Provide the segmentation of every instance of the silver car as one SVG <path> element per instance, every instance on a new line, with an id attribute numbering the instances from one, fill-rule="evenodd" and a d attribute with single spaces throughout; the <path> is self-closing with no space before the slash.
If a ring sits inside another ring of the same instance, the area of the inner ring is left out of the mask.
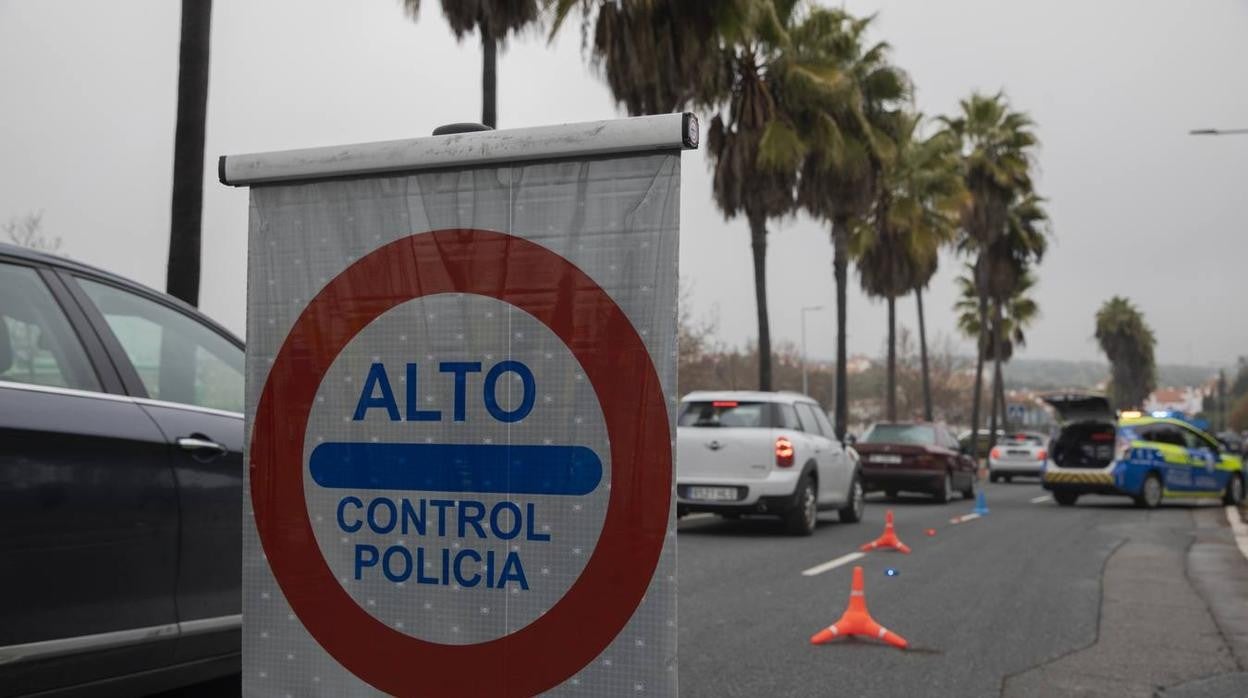
<path id="1" fill-rule="evenodd" d="M 990 480 L 996 482 L 1002 479 L 1009 483 L 1014 476 L 1039 477 L 1048 458 L 1047 437 L 1043 434 L 1032 432 L 1020 432 L 1007 436 L 990 451 L 988 461 Z"/>

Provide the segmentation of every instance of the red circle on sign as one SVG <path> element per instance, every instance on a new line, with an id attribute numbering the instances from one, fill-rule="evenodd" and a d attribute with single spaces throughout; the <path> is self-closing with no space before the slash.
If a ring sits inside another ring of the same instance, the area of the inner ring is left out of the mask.
<path id="1" fill-rule="evenodd" d="M 267 560 L 289 604 L 316 641 L 344 667 L 379 690 L 396 695 L 533 695 L 564 682 L 600 654 L 627 624 L 647 591 L 666 538 L 671 496 L 671 437 L 665 398 L 648 350 L 626 315 L 594 280 L 561 256 L 530 241 L 490 230 L 450 229 L 412 235 L 379 248 L 348 267 L 315 296 L 299 316 L 275 358 L 256 408 L 250 453 L 251 494 L 256 525 Z M 321 553 L 310 522 L 304 492 L 304 445 L 307 423 L 321 381 L 338 355 L 363 328 L 391 308 L 410 300 L 439 293 L 468 293 L 496 298 L 525 311 L 550 328 L 567 345 L 592 384 L 603 413 L 610 443 L 611 479 L 609 503 L 599 541 L 582 572 L 564 596 L 542 616 L 512 634 L 478 644 L 446 645 L 418 639 L 387 626 L 363 610 L 338 582 Z"/>

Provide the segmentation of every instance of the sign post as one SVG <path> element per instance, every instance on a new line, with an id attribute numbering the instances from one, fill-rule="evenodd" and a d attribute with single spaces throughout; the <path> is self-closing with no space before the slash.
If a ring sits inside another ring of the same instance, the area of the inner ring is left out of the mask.
<path id="1" fill-rule="evenodd" d="M 697 145 L 697 124 L 692 115 L 675 114 L 585 124 L 460 134 L 402 141 L 221 158 L 223 183 L 251 186 L 248 288 L 248 506 L 244 524 L 243 683 L 244 695 L 532 695 L 540 693 L 676 695 L 676 557 L 672 497 L 680 151 Z"/>

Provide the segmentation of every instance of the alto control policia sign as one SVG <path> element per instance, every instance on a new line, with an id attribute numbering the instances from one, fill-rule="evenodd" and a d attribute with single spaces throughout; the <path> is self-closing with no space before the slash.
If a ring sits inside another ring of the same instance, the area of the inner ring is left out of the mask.
<path id="1" fill-rule="evenodd" d="M 244 531 L 243 694 L 259 696 L 459 696 L 676 694 L 676 569 L 672 481 L 680 150 L 696 146 L 697 120 L 677 114 L 594 123 L 449 135 L 402 141 L 221 158 L 221 181 L 251 187 L 248 289 L 248 502 Z"/>

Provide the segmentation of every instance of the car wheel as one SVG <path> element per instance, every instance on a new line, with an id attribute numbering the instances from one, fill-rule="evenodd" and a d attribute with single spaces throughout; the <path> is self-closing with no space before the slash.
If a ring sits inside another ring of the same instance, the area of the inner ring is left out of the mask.
<path id="1" fill-rule="evenodd" d="M 787 531 L 792 535 L 807 536 L 813 533 L 817 519 L 817 499 L 815 485 L 811 477 L 807 476 L 802 479 L 798 487 L 795 507 L 786 513 L 784 517 Z"/>
<path id="2" fill-rule="evenodd" d="M 1011 475 L 1004 475 L 1003 477 L 1005 482 L 1008 484 L 1012 483 L 1013 476 Z"/>
<path id="3" fill-rule="evenodd" d="M 937 502 L 942 503 L 948 503 L 952 498 L 953 491 L 952 476 L 949 472 L 946 472 L 940 483 L 939 488 L 934 494 Z"/>
<path id="4" fill-rule="evenodd" d="M 975 478 L 973 474 L 968 474 L 966 487 L 960 490 L 960 493 L 963 499 L 970 500 L 975 498 Z"/>
<path id="5" fill-rule="evenodd" d="M 1137 505 L 1144 508 L 1151 509 L 1155 508 L 1160 505 L 1163 494 L 1163 486 L 1160 477 L 1155 473 L 1150 473 L 1145 479 L 1140 493 L 1135 499 Z"/>
<path id="6" fill-rule="evenodd" d="M 1054 499 L 1059 506 L 1074 506 L 1079 498 L 1079 494 L 1074 492 L 1064 491 L 1055 491 L 1052 495 Z"/>
<path id="7" fill-rule="evenodd" d="M 1232 506 L 1238 505 L 1244 501 L 1245 493 L 1243 474 L 1235 473 L 1230 478 L 1227 484 L 1223 499 L 1224 504 Z"/>
<path id="8" fill-rule="evenodd" d="M 849 500 L 846 506 L 838 511 L 839 520 L 844 523 L 857 523 L 861 521 L 865 507 L 864 491 L 859 478 L 856 474 L 852 480 L 849 493 Z"/>

